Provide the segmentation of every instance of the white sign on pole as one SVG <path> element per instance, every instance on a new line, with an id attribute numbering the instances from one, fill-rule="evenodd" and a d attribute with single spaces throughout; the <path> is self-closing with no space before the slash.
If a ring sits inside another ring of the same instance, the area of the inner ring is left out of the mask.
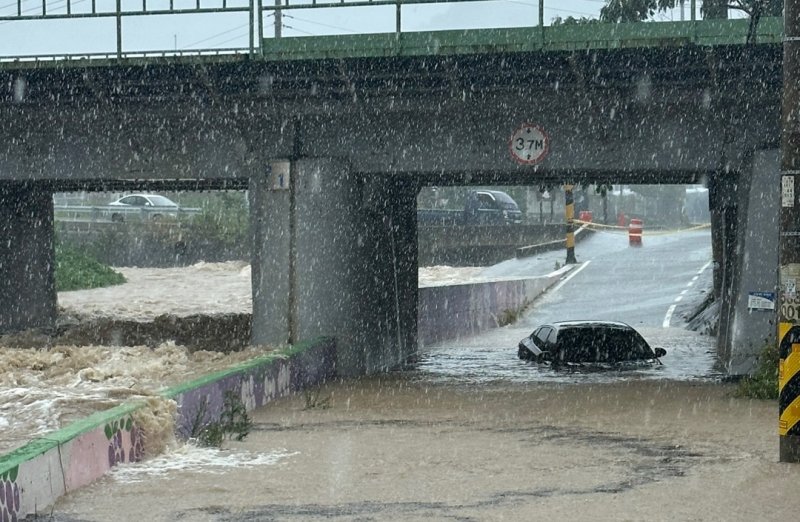
<path id="1" fill-rule="evenodd" d="M 513 158 L 517 163 L 525 165 L 532 165 L 538 163 L 544 159 L 549 152 L 549 137 L 543 129 L 536 124 L 525 123 L 516 129 L 512 135 L 509 142 L 509 149 Z"/>
<path id="2" fill-rule="evenodd" d="M 794 176 L 788 175 L 783 175 L 781 179 L 781 199 L 782 207 L 786 208 L 794 206 Z"/>

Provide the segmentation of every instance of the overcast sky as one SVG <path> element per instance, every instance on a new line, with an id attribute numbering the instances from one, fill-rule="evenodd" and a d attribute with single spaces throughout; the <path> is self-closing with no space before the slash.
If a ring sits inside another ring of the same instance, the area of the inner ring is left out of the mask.
<path id="1" fill-rule="evenodd" d="M 123 50 L 128 51 L 184 50 L 217 48 L 248 47 L 249 14 L 243 12 L 226 14 L 127 17 L 123 22 Z M 0 21 L 0 56 L 114 52 L 116 47 L 116 27 L 114 18 L 98 19 L 26 21 Z M 516 27 L 534 26 L 538 24 L 538 0 L 494 0 L 496 1 L 419 5 L 402 7 L 403 31 L 425 31 L 429 30 Z M 395 7 L 372 6 L 356 8 L 301 9 L 285 12 L 283 19 L 283 37 L 297 37 L 315 35 L 393 32 L 395 27 Z M 597 18 L 605 0 L 545 0 L 544 18 L 547 26 L 557 17 L 580 17 Z M 21 0 L 23 13 L 38 15 L 41 11 L 42 0 Z M 17 0 L 0 0 L 0 15 L 11 15 L 17 12 Z M 92 0 L 70 0 L 72 13 L 91 10 Z M 656 15 L 655 21 L 681 20 L 680 8 Z M 65 12 L 66 0 L 48 0 L 48 12 Z M 274 33 L 274 20 L 268 12 L 264 20 L 264 35 L 271 38 Z M 147 9 L 159 9 L 167 6 L 169 0 L 147 0 Z M 123 9 L 141 9 L 142 0 L 123 0 Z M 95 0 L 98 10 L 114 8 L 115 0 Z M 196 0 L 173 0 L 176 8 L 194 6 Z M 221 6 L 223 0 L 200 0 L 203 7 Z M 228 6 L 247 5 L 247 0 L 227 0 Z M 686 19 L 690 18 L 688 0 L 683 14 Z"/>

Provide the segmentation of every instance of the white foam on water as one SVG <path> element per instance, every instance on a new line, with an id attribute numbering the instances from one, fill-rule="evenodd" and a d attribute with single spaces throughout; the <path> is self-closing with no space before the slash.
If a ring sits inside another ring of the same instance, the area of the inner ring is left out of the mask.
<path id="1" fill-rule="evenodd" d="M 252 453 L 247 451 L 201 447 L 188 441 L 158 456 L 139 463 L 122 464 L 112 470 L 111 477 L 115 480 L 122 483 L 135 483 L 151 479 L 155 477 L 168 478 L 171 473 L 202 471 L 203 473 L 222 474 L 232 468 L 242 469 L 263 466 L 273 466 L 288 458 L 298 454 L 298 452 L 290 452 L 284 449 L 279 449 L 269 453 Z"/>
<path id="2" fill-rule="evenodd" d="M 0 346 L 0 455 L 96 411 L 106 410 L 127 400 L 151 396 L 170 386 L 263 354 L 260 348 L 231 353 L 196 351 L 191 353 L 184 347 L 168 342 L 157 347 L 67 346 L 24 349 Z M 91 318 L 95 316 L 109 317 L 121 320 L 148 320 L 163 314 L 187 315 L 194 314 L 246 313 L 251 311 L 251 267 L 247 262 L 232 261 L 220 263 L 199 262 L 189 267 L 163 268 L 118 267 L 129 281 L 122 285 L 95 289 L 59 292 L 58 301 L 65 314 Z M 420 282 L 430 284 L 452 284 L 474 281 L 482 267 L 420 267 Z"/>

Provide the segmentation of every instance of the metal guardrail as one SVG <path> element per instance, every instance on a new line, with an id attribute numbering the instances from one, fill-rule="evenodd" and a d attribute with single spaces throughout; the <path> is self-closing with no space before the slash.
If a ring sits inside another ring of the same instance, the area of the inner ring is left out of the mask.
<path id="1" fill-rule="evenodd" d="M 180 207 L 176 209 L 172 207 L 140 207 L 107 205 L 97 206 L 75 205 L 54 205 L 54 217 L 55 221 L 70 222 L 103 223 L 132 221 L 143 222 L 166 221 L 181 221 L 189 219 L 201 212 L 201 208 Z"/>

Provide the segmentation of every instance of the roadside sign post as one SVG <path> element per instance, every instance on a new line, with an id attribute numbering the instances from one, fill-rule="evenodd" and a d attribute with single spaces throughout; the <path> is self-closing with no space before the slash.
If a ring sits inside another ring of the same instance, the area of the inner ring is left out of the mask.
<path id="1" fill-rule="evenodd" d="M 566 235 L 566 264 L 576 264 L 577 260 L 575 256 L 574 219 L 574 200 L 573 191 L 574 185 L 568 184 L 564 185 L 565 201 Z"/>

